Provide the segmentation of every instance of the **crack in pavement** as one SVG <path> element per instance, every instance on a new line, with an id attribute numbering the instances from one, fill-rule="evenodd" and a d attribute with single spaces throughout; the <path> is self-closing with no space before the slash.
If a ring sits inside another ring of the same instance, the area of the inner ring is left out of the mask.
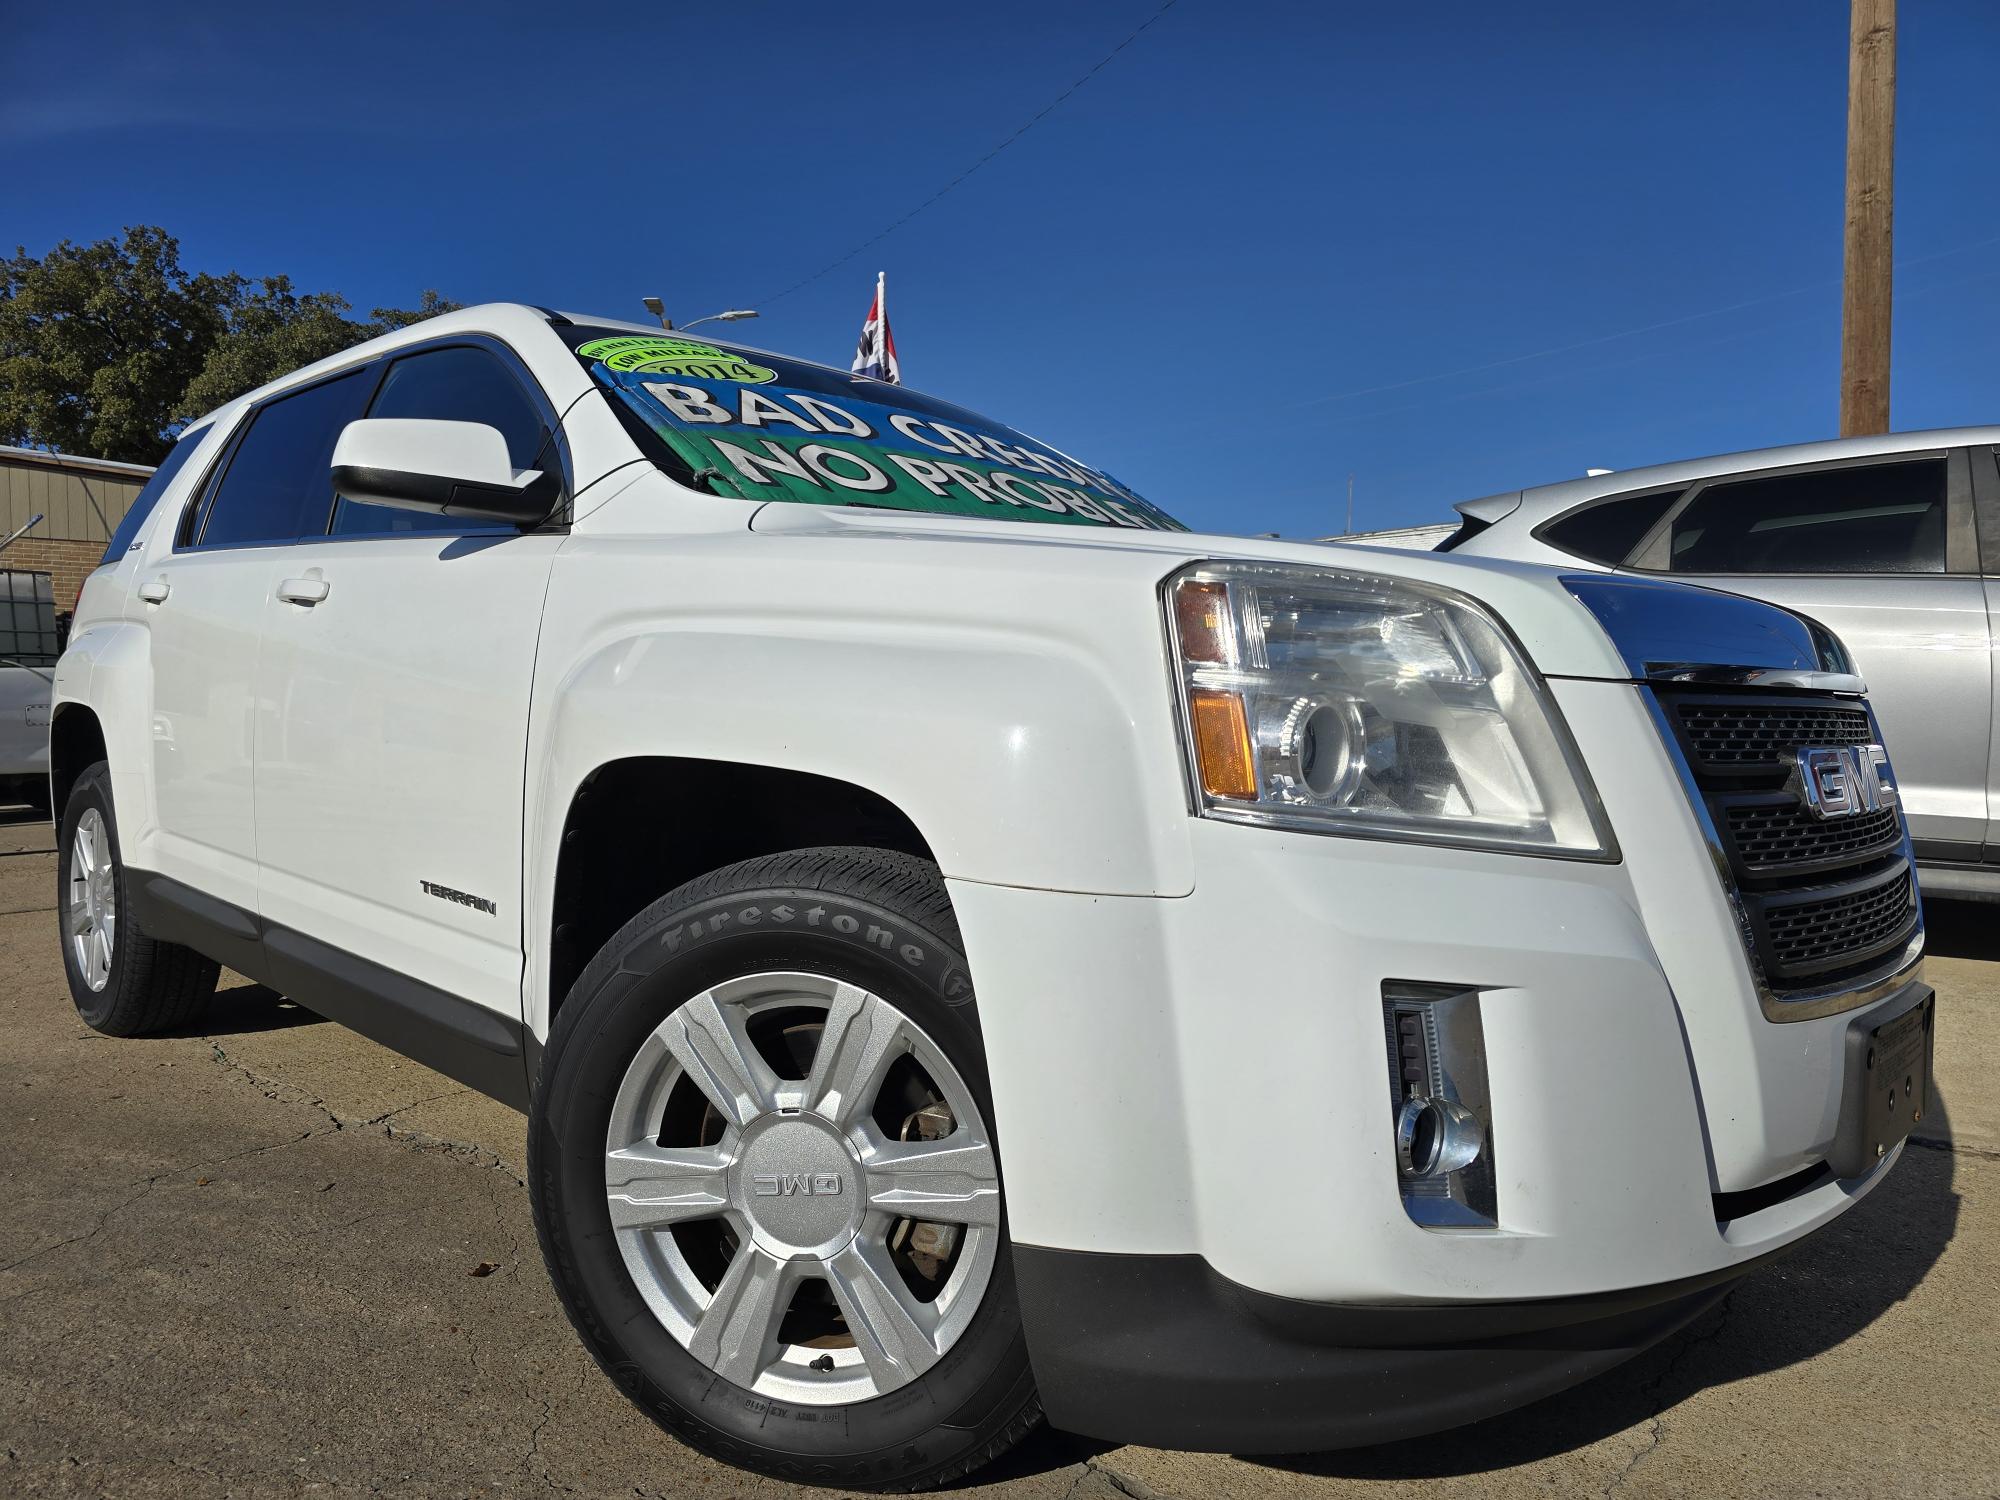
<path id="1" fill-rule="evenodd" d="M 228 1055 L 215 1037 L 204 1037 L 211 1047 L 212 1059 L 239 1076 L 274 1102 L 301 1104 L 318 1110 L 326 1119 L 332 1133 L 381 1127 L 385 1135 L 410 1149 L 473 1158 L 473 1164 L 499 1172 L 524 1189 L 526 1178 L 491 1149 L 477 1143 L 451 1139 L 397 1125 L 395 1117 L 421 1105 L 477 1092 L 463 1085 L 401 1104 L 374 1116 L 360 1118 L 342 1115 L 322 1098 L 295 1084 L 257 1073 Z"/>
<path id="2" fill-rule="evenodd" d="M 1648 1420 L 1647 1441 L 1605 1486 L 1600 1493 L 1606 1500 L 1622 1487 L 1631 1476 L 1660 1446 L 1664 1440 L 1665 1426 L 1662 1418 L 1656 1415 Z"/>
<path id="3" fill-rule="evenodd" d="M 1908 1146 L 1953 1155 L 1963 1155 L 1986 1160 L 2000 1160 L 2000 1149 L 1990 1148 L 1954 1142 L 1912 1136 L 1905 1139 Z"/>
<path id="4" fill-rule="evenodd" d="M 11 1273 L 61 1249 L 93 1240 L 120 1214 L 149 1194 L 159 1183 L 192 1172 L 210 1170 L 238 1161 L 296 1146 L 308 1140 L 352 1130 L 381 1126 L 385 1135 L 407 1148 L 471 1158 L 474 1164 L 497 1171 L 525 1189 L 525 1179 L 495 1153 L 475 1143 L 456 1141 L 392 1125 L 394 1117 L 418 1106 L 472 1092 L 460 1086 L 407 1103 L 367 1119 L 348 1119 L 308 1092 L 280 1080 L 264 1078 L 230 1058 L 212 1038 L 202 1038 L 210 1043 L 213 1058 L 244 1078 L 264 1096 L 277 1102 L 305 1104 L 317 1109 L 328 1122 L 325 1126 L 221 1156 L 173 1165 L 124 1185 L 138 1190 L 100 1213 L 90 1228 L 42 1246 L 0 1266 L 0 1275 Z M 521 1238 L 503 1225 L 503 1233 L 516 1264 L 521 1258 Z M 0 1298 L 0 1306 L 30 1294 L 32 1287 Z"/>
<path id="5" fill-rule="evenodd" d="M 132 1196 L 103 1211 L 89 1230 L 65 1238 L 44 1246 L 0 1267 L 0 1274 L 12 1272 L 44 1256 L 66 1247 L 92 1240 L 105 1229 L 113 1217 L 141 1199 L 151 1191 L 155 1179 L 149 1179 Z M 28 1288 L 23 1291 L 0 1301 L 10 1301 L 27 1294 Z"/>
<path id="6" fill-rule="evenodd" d="M 1717 1317 L 1713 1327 L 1705 1333 L 1694 1336 L 1683 1333 L 1681 1344 L 1663 1369 L 1640 1388 L 1656 1403 L 1647 1420 L 1646 1442 L 1606 1484 L 1599 1493 L 1608 1500 L 1666 1441 L 1669 1430 L 1663 1414 L 1669 1403 L 1665 1388 L 1683 1364 L 1698 1351 L 1719 1341 L 1724 1335 L 1729 1324 L 1738 1287 L 1733 1285 L 1716 1306 Z"/>
<path id="7" fill-rule="evenodd" d="M 1170 1500 L 1170 1498 L 1144 1484 L 1105 1465 L 1096 1456 L 1084 1460 L 1083 1470 L 1065 1493 L 1061 1500 L 1086 1500 L 1078 1495 L 1082 1487 L 1094 1477 L 1100 1478 L 1118 1494 L 1133 1500 Z"/>
<path id="8" fill-rule="evenodd" d="M 146 1196 L 161 1182 L 191 1172 L 213 1169 L 229 1163 L 292 1147 L 330 1131 L 314 1130 L 219 1157 L 175 1165 L 123 1185 L 138 1188 L 137 1192 L 103 1212 L 91 1229 L 44 1246 L 0 1267 L 0 1274 L 11 1272 L 59 1249 L 93 1239 L 107 1227 L 113 1218 Z M 26 1294 L 26 1290 L 0 1300 L 1 1305 Z"/>
<path id="9" fill-rule="evenodd" d="M 541 1418 L 534 1423 L 528 1435 L 528 1445 L 519 1466 L 524 1478 L 535 1479 L 534 1464 L 539 1457 L 541 1434 L 552 1420 L 557 1402 L 554 1397 L 545 1394 L 540 1397 L 543 1410 Z M 559 1494 L 564 1492 L 544 1462 L 538 1476 L 543 1486 L 551 1492 Z M 580 1376 L 576 1390 L 579 1395 L 583 1388 L 583 1378 Z"/>
<path id="10" fill-rule="evenodd" d="M 65 1236 L 0 1265 L 0 1277 L 74 1244 L 86 1244 L 104 1232 L 112 1220 L 168 1179 L 209 1170 L 342 1132 L 382 1127 L 382 1133 L 408 1149 L 470 1157 L 477 1165 L 498 1172 L 524 1189 L 529 1183 L 493 1151 L 467 1140 L 452 1140 L 391 1124 L 397 1116 L 414 1108 L 472 1092 L 469 1088 L 450 1088 L 361 1120 L 347 1118 L 313 1094 L 277 1078 L 264 1078 L 228 1056 L 212 1036 L 204 1036 L 214 1059 L 241 1076 L 269 1100 L 283 1104 L 307 1104 L 327 1118 L 324 1127 L 195 1162 L 180 1162 L 121 1185 L 139 1190 L 103 1211 L 88 1230 Z M 520 1260 L 520 1236 L 506 1229 L 506 1239 L 515 1261 Z M 33 1287 L 0 1297 L 0 1307 L 29 1295 Z"/>

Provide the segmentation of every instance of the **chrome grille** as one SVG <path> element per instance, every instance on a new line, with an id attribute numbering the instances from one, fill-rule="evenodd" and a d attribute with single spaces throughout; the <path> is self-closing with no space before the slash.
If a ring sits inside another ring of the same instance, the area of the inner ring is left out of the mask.
<path id="1" fill-rule="evenodd" d="M 1794 762 L 1801 748 L 1867 745 L 1878 737 L 1872 716 L 1858 700 L 1784 693 L 1702 691 L 1655 686 L 1663 720 L 1690 773 L 1691 787 L 1715 830 L 1758 968 L 1766 985 L 1776 993 L 1862 978 L 1904 947 L 1921 926 L 1903 821 L 1898 809 L 1883 808 L 1848 817 L 1820 818 L 1798 796 Z"/>

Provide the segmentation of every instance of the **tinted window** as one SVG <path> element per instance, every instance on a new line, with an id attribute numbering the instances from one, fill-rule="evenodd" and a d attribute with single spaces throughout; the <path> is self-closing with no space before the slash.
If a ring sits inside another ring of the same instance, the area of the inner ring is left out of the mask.
<path id="1" fill-rule="evenodd" d="M 1707 485 L 1671 524 L 1671 569 L 1682 573 L 1818 573 L 1943 572 L 1945 564 L 1946 463 L 1940 458 Z"/>
<path id="2" fill-rule="evenodd" d="M 1544 526 L 1538 535 L 1549 544 L 1580 557 L 1609 566 L 1617 566 L 1627 558 L 1683 491 L 1671 490 L 1590 503 Z"/>
<path id="3" fill-rule="evenodd" d="M 516 470 L 547 467 L 558 462 L 553 452 L 542 453 L 547 430 L 540 412 L 502 362 L 487 350 L 471 347 L 454 347 L 423 352 L 395 361 L 367 415 L 371 418 L 418 418 L 482 423 L 496 428 L 505 436 L 511 463 Z M 464 518 L 340 499 L 332 526 L 335 534 L 464 531 L 478 527 Z"/>
<path id="4" fill-rule="evenodd" d="M 362 413 L 375 380 L 375 368 L 365 368 L 270 402 L 256 411 L 211 499 L 197 539 L 200 546 L 290 541 L 303 534 L 323 534 L 333 501 L 330 472 L 331 453 L 341 430 Z"/>
<path id="5" fill-rule="evenodd" d="M 142 488 L 112 534 L 99 566 L 115 562 L 125 554 L 162 495 L 212 429 L 205 426 L 184 434 Z"/>

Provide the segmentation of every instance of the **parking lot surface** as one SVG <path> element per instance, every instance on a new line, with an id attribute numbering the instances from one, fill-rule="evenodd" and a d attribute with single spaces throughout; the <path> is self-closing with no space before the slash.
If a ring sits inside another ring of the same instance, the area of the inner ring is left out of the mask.
<path id="1" fill-rule="evenodd" d="M 55 942 L 53 838 L 47 824 L 0 808 L 0 1196 L 0 1495 L 789 1496 L 827 1493 L 743 1475 L 683 1449 L 643 1420 L 596 1370 L 573 1336 L 543 1274 L 521 1179 L 525 1129 L 520 1116 L 233 976 L 199 1034 L 139 1042 L 99 1038 L 74 1019 Z M 2000 930 L 2000 907 L 1933 907 L 1931 979 L 1940 993 L 1937 1081 L 1924 1136 L 1865 1204 L 1655 1351 L 1580 1389 L 1459 1432 L 1375 1449 L 1257 1461 L 1106 1446 L 1046 1432 L 960 1493 L 1055 1500 L 1248 1497 L 1775 1494 L 1992 1496 L 2000 1493 Z"/>

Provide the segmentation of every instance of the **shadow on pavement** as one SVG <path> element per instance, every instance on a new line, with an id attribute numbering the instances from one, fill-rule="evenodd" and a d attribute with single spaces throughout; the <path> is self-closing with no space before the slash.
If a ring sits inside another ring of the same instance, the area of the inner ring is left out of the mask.
<path id="1" fill-rule="evenodd" d="M 1912 1141 L 1887 1178 L 1862 1203 L 1775 1263 L 1735 1285 L 1722 1303 L 1652 1350 L 1594 1381 L 1526 1407 L 1453 1431 L 1370 1448 L 1249 1460 L 1293 1472 L 1358 1479 L 1416 1479 L 1466 1476 L 1524 1465 L 1575 1450 L 1659 1416 L 1696 1393 L 1809 1360 L 1861 1332 L 1915 1289 L 1956 1233 L 1959 1209 L 1950 1153 Z M 1939 1126 L 1949 1128 L 1940 1097 L 1932 1093 Z"/>
<path id="2" fill-rule="evenodd" d="M 182 1037 L 245 1035 L 321 1023 L 322 1017 L 282 997 L 263 985 L 241 981 L 232 986 L 219 989 L 210 1004 L 186 1028 L 167 1034 Z"/>
<path id="3" fill-rule="evenodd" d="M 1008 1453 L 957 1481 L 941 1487 L 944 1492 L 969 1488 L 983 1488 L 1010 1480 L 1026 1478 L 1082 1464 L 1112 1449 L 1116 1445 L 1057 1430 L 1043 1425 Z"/>
<path id="4" fill-rule="evenodd" d="M 1935 898 L 1924 901 L 1926 952 L 1937 957 L 1991 960 L 2000 959 L 2000 903 Z"/>
<path id="5" fill-rule="evenodd" d="M 49 813 L 37 807 L 26 804 L 0 804 L 0 826 L 16 825 L 34 823 L 50 824 L 51 818 Z"/>

